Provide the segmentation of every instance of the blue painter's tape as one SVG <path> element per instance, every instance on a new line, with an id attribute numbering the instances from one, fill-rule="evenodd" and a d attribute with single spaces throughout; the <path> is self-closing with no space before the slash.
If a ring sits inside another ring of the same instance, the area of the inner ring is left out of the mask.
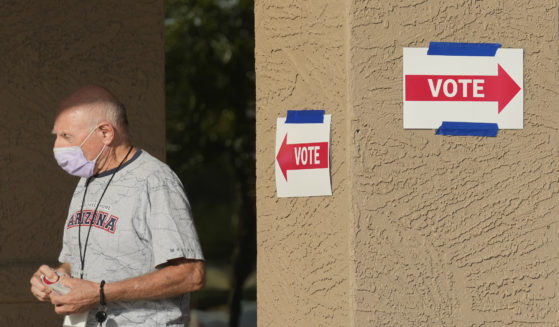
<path id="1" fill-rule="evenodd" d="M 468 136 L 477 136 L 496 137 L 499 130 L 498 124 L 494 123 L 482 123 L 460 122 L 443 122 L 440 128 L 437 130 L 436 135 L 445 135 Z"/>
<path id="2" fill-rule="evenodd" d="M 324 123 L 324 118 L 325 110 L 288 110 L 286 119 L 285 124 L 303 124 L 320 123 Z"/>
<path id="3" fill-rule="evenodd" d="M 495 56 L 496 52 L 501 46 L 501 44 L 495 43 L 464 43 L 442 42 L 430 42 L 430 45 L 427 54 L 430 55 L 463 56 Z"/>

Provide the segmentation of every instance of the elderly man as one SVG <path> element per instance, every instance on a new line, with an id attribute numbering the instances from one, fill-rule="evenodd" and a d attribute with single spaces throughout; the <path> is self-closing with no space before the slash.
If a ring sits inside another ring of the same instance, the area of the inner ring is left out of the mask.
<path id="1" fill-rule="evenodd" d="M 78 90 L 61 103 L 52 129 L 55 135 L 54 156 L 61 168 L 73 175 L 81 177 L 73 195 L 64 227 L 63 245 L 59 258 L 61 265 L 54 269 L 43 264 L 31 278 L 31 293 L 41 301 L 51 301 L 57 314 L 67 315 L 64 325 L 79 325 L 86 321 L 88 326 L 186 326 L 189 318 L 189 293 L 203 288 L 205 273 L 204 260 L 192 219 L 189 204 L 180 181 L 167 165 L 132 144 L 128 132 L 128 122 L 124 108 L 110 92 L 98 86 L 87 86 Z M 70 289 L 68 293 L 54 291 L 41 280 L 41 275 Z"/>

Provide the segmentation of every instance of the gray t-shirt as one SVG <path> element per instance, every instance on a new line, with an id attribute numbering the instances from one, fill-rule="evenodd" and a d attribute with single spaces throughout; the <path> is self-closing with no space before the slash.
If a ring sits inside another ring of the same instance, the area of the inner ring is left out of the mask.
<path id="1" fill-rule="evenodd" d="M 93 221 L 86 250 L 83 279 L 98 282 L 104 280 L 108 283 L 125 280 L 152 272 L 169 260 L 183 257 L 189 259 L 204 260 L 191 214 L 191 210 L 180 180 L 168 166 L 144 151 L 138 149 L 133 158 L 124 164 L 116 174 L 105 192 Z M 80 229 L 83 254 L 89 227 L 94 210 L 110 178 L 115 170 L 110 170 L 99 175 L 91 180 L 88 186 L 83 207 L 83 220 L 80 213 L 85 187 L 86 179 L 82 178 L 78 183 L 71 201 L 64 231 L 63 247 L 58 260 L 63 263 L 70 263 L 73 277 L 78 279 L 81 265 L 78 235 Z M 107 307 L 108 319 L 103 326 L 186 326 L 189 318 L 189 293 L 171 299 L 109 303 Z M 97 309 L 92 309 L 89 314 L 87 326 L 97 326 L 94 316 Z"/>

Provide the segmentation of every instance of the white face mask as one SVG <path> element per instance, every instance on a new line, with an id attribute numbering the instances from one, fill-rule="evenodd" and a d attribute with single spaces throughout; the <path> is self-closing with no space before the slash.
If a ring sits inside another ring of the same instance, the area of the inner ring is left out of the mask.
<path id="1" fill-rule="evenodd" d="M 75 146 L 58 148 L 53 149 L 55 159 L 60 167 L 71 175 L 87 178 L 93 175 L 96 161 L 105 149 L 105 144 L 102 148 L 98 155 L 91 161 L 87 160 L 81 148 L 81 147 L 97 128 L 96 126 L 89 134 L 79 146 Z"/>

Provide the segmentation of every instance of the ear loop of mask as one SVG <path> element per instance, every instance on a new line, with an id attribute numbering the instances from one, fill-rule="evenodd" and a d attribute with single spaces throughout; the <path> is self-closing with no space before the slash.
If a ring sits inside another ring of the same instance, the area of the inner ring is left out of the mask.
<path id="1" fill-rule="evenodd" d="M 83 145 L 87 140 L 94 132 L 98 127 L 94 127 L 90 132 L 86 138 L 84 139 L 80 145 L 80 149 Z"/>
<path id="2" fill-rule="evenodd" d="M 87 140 L 95 131 L 98 127 L 94 127 L 88 135 L 82 142 L 79 147 L 81 148 L 83 145 Z M 100 156 L 103 152 L 106 146 L 106 144 L 104 144 L 101 150 L 98 154 L 92 161 L 95 162 Z"/>
<path id="3" fill-rule="evenodd" d="M 95 157 L 93 161 L 96 161 L 100 156 L 103 152 L 106 146 L 106 144 L 104 144 L 101 150 L 97 156 Z"/>

